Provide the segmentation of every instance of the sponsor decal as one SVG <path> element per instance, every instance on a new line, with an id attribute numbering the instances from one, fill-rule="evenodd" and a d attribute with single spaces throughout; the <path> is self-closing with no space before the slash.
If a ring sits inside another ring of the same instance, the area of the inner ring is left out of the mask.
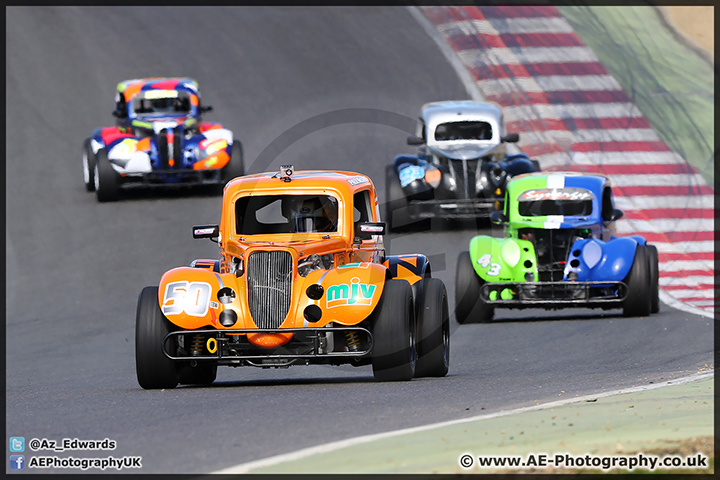
<path id="1" fill-rule="evenodd" d="M 112 156 L 122 157 L 130 155 L 137 151 L 138 140 L 131 138 L 127 138 L 116 144 L 112 149 Z"/>
<path id="2" fill-rule="evenodd" d="M 592 200 L 592 193 L 582 188 L 555 188 L 553 189 L 549 189 L 529 190 L 523 193 L 518 197 L 518 201 L 560 200 L 573 201 Z"/>
<path id="3" fill-rule="evenodd" d="M 365 262 L 358 262 L 354 263 L 348 263 L 337 267 L 338 269 L 351 268 L 369 268 L 370 263 Z"/>
<path id="4" fill-rule="evenodd" d="M 358 185 L 369 182 L 367 178 L 362 176 L 357 176 L 349 179 L 348 180 L 349 183 L 354 186 Z"/>
<path id="5" fill-rule="evenodd" d="M 144 92 L 144 98 L 148 99 L 171 98 L 178 98 L 178 92 L 174 90 L 163 90 L 157 89 L 159 90 L 149 90 Z"/>
<path id="6" fill-rule="evenodd" d="M 399 172 L 399 176 L 401 187 L 404 187 L 416 180 L 424 178 L 425 172 L 423 168 L 419 166 L 413 165 L 408 165 L 407 167 L 401 168 Z"/>
<path id="7" fill-rule="evenodd" d="M 328 287 L 326 295 L 326 308 L 331 308 L 340 306 L 371 305 L 377 286 L 375 285 L 361 283 L 359 278 L 354 277 L 349 284 L 338 284 Z"/>
<path id="8" fill-rule="evenodd" d="M 215 227 L 211 227 L 209 228 L 196 229 L 194 233 L 197 235 L 211 234 L 215 231 Z"/>
<path id="9" fill-rule="evenodd" d="M 206 138 L 199 143 L 199 147 L 204 150 L 206 150 L 207 154 L 210 155 L 219 151 L 227 148 L 228 144 L 225 139 L 216 139 Z"/>

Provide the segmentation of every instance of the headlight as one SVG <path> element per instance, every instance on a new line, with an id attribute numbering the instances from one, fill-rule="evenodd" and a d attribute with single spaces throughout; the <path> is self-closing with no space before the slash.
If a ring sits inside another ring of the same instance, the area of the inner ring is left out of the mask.
<path id="1" fill-rule="evenodd" d="M 235 311 L 230 309 L 222 311 L 219 317 L 219 320 L 222 325 L 226 327 L 232 327 L 237 321 L 237 315 Z"/>
<path id="2" fill-rule="evenodd" d="M 323 286 L 319 284 L 311 284 L 306 290 L 306 295 L 311 299 L 315 300 L 319 300 L 322 296 L 324 292 Z"/>
<path id="3" fill-rule="evenodd" d="M 438 168 L 433 165 L 429 164 L 426 168 L 424 179 L 425 179 L 425 182 L 433 188 L 437 188 L 441 182 L 442 176 L 442 172 Z"/>
<path id="4" fill-rule="evenodd" d="M 229 287 L 224 287 L 218 291 L 217 296 L 220 303 L 225 304 L 229 304 L 233 302 L 236 296 L 234 290 Z"/>

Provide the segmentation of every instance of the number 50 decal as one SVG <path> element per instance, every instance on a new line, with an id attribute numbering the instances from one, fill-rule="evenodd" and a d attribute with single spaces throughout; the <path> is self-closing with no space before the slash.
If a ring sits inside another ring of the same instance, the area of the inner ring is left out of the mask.
<path id="1" fill-rule="evenodd" d="M 485 254 L 477 260 L 477 263 L 484 268 L 490 267 L 486 274 L 489 276 L 496 276 L 500 274 L 501 265 L 497 263 L 491 263 L 492 257 L 490 254 Z"/>
<path id="2" fill-rule="evenodd" d="M 193 316 L 204 317 L 207 313 L 209 308 L 211 292 L 211 288 L 210 284 L 203 282 L 199 282 L 177 281 L 168 283 L 165 288 L 163 303 L 161 310 L 166 315 L 177 315 L 184 312 L 188 315 Z"/>

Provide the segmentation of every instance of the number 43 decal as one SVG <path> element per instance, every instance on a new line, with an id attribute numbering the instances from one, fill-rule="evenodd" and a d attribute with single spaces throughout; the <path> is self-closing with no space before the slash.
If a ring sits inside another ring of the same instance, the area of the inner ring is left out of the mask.
<path id="1" fill-rule="evenodd" d="M 490 254 L 485 254 L 478 259 L 477 262 L 481 267 L 486 268 L 490 267 L 487 272 L 487 276 L 498 276 L 500 272 L 501 265 L 497 263 L 491 263 L 492 257 Z"/>
<path id="2" fill-rule="evenodd" d="M 210 284 L 203 282 L 176 281 L 167 284 L 165 289 L 162 310 L 163 314 L 168 315 L 177 315 L 184 312 L 188 315 L 194 316 L 203 317 L 207 314 L 210 302 L 211 290 Z"/>

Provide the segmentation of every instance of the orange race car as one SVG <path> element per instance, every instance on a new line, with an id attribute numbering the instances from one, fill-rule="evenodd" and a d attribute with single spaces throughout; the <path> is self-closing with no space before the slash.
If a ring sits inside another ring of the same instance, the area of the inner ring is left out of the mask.
<path id="1" fill-rule="evenodd" d="M 139 296 L 136 321 L 136 368 L 139 384 L 145 389 L 172 388 L 179 384 L 210 384 L 216 379 L 217 365 L 269 367 L 315 364 L 372 365 L 375 378 L 383 381 L 406 380 L 421 376 L 445 376 L 449 365 L 449 331 L 447 295 L 443 281 L 432 277 L 428 258 L 419 254 L 386 256 L 382 239 L 386 224 L 379 222 L 378 198 L 373 184 L 367 176 L 351 172 L 305 171 L 294 172 L 293 166 L 282 166 L 280 171 L 236 178 L 225 186 L 220 225 L 193 226 L 193 238 L 208 238 L 220 244 L 220 260 L 194 260 L 189 267 L 177 267 L 163 274 L 159 286 L 146 287 Z"/>

